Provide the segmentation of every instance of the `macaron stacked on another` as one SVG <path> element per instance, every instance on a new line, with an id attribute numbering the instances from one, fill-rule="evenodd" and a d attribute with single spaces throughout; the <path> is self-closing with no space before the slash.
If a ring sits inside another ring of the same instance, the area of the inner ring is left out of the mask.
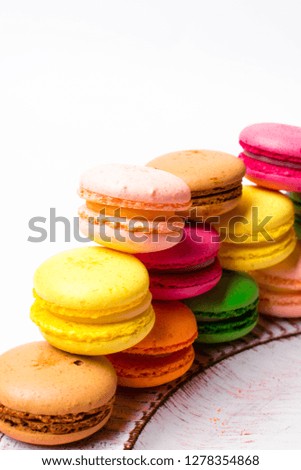
<path id="1" fill-rule="evenodd" d="M 0 355 L 0 431 L 13 438 L 31 444 L 53 446 L 73 442 L 88 437 L 103 427 L 111 416 L 117 383 L 116 373 L 108 360 L 104 357 L 94 358 L 69 354 L 52 347 L 46 342 L 35 342 L 19 346 Z"/>
<path id="2" fill-rule="evenodd" d="M 301 242 L 299 241 L 294 251 L 290 256 L 280 263 L 269 268 L 249 272 L 259 285 L 260 293 L 259 312 L 262 314 L 276 317 L 295 318 L 301 317 Z"/>
<path id="3" fill-rule="evenodd" d="M 242 198 L 237 207 L 226 214 L 222 215 L 217 223 L 213 223 L 221 238 L 221 247 L 219 253 L 219 259 L 223 268 L 240 271 L 247 271 L 267 268 L 281 262 L 292 253 L 296 244 L 296 236 L 293 228 L 294 220 L 294 212 L 293 205 L 289 198 L 279 192 L 253 186 L 244 186 Z"/>
<path id="4" fill-rule="evenodd" d="M 275 123 L 259 123 L 246 127 L 240 134 L 239 141 L 244 151 L 238 156 L 245 164 L 247 168 L 246 177 L 252 181 L 260 185 L 271 189 L 301 192 L 301 127 Z"/>
<path id="5" fill-rule="evenodd" d="M 155 316 L 151 303 L 151 295 L 149 291 L 149 279 L 147 270 L 141 262 L 133 256 L 106 248 L 97 246 L 93 247 L 89 246 L 66 251 L 53 256 L 41 264 L 36 271 L 34 277 L 34 291 L 35 301 L 31 309 L 31 318 L 39 327 L 46 340 L 55 347 L 75 354 L 94 355 L 103 355 L 127 349 L 142 340 L 150 331 L 154 324 Z"/>
<path id="6" fill-rule="evenodd" d="M 282 317 L 301 317 L 301 244 L 297 243 L 295 230 L 301 239 L 301 127 L 264 122 L 248 127 L 241 132 L 239 141 L 244 151 L 238 157 L 226 153 L 209 150 L 191 150 L 168 153 L 152 160 L 145 166 L 118 164 L 100 165 L 82 173 L 78 194 L 86 202 L 78 210 L 81 232 L 101 246 L 87 246 L 62 252 L 44 261 L 37 269 L 34 276 L 34 300 L 30 316 L 47 341 L 20 346 L 0 356 L 0 431 L 16 439 L 37 445 L 60 445 L 87 437 L 105 425 L 111 415 L 117 383 L 122 386 L 138 388 L 158 386 L 179 378 L 189 370 L 195 358 L 193 343 L 218 343 L 236 340 L 252 331 L 258 320 L 258 302 L 260 314 Z M 247 178 L 261 186 L 241 185 L 246 171 Z"/>
<path id="7" fill-rule="evenodd" d="M 259 293 L 257 285 L 253 278 L 246 273 L 224 270 L 222 277 L 218 284 L 208 293 L 185 300 L 185 303 L 195 314 L 198 326 L 198 337 L 196 341 L 200 343 L 218 343 L 232 341 L 244 336 L 253 330 L 258 320 L 258 315 L 257 310 Z"/>
<path id="8" fill-rule="evenodd" d="M 218 215 L 226 212 L 237 206 L 242 192 L 242 179 L 245 173 L 245 164 L 234 156 L 223 152 L 208 150 L 185 150 L 166 154 L 158 157 L 150 161 L 147 166 L 162 170 L 167 171 L 181 178 L 187 183 L 191 190 L 192 196 L 192 208 L 185 212 L 189 219 L 203 220 L 208 217 Z"/>
<path id="9" fill-rule="evenodd" d="M 176 216 L 175 213 L 188 210 L 191 204 L 191 198 L 190 189 L 184 181 L 170 173 L 141 166 L 111 164 L 113 165 L 102 165 L 87 171 L 81 176 L 79 194 L 87 202 L 79 209 L 80 227 L 85 235 L 98 243 L 123 252 L 135 253 L 159 251 L 171 247 L 180 241 L 184 224 L 182 217 Z"/>
<path id="10" fill-rule="evenodd" d="M 183 238 L 181 242 L 169 249 L 155 253 L 136 254 L 137 258 L 141 260 L 149 271 L 150 281 L 150 290 L 154 299 L 163 300 L 178 300 L 188 298 L 206 292 L 215 286 L 221 277 L 222 271 L 217 255 L 220 246 L 218 234 L 214 229 L 197 224 L 193 225 L 190 223 L 185 226 Z"/>
<path id="11" fill-rule="evenodd" d="M 177 301 L 154 301 L 153 305 L 156 315 L 156 319 L 154 327 L 151 331 L 142 341 L 126 351 L 114 354 L 108 356 L 116 371 L 119 385 L 136 388 L 151 387 L 167 383 L 180 377 L 191 367 L 195 356 L 194 350 L 192 345 L 197 336 L 197 327 L 195 317 L 189 308 L 182 303 Z"/>

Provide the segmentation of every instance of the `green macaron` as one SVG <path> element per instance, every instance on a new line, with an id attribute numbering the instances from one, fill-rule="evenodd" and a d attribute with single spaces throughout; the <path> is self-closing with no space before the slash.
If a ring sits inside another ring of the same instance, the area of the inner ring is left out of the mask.
<path id="1" fill-rule="evenodd" d="M 218 284 L 211 290 L 204 294 L 185 300 L 185 302 L 195 314 L 198 325 L 198 337 L 196 342 L 203 343 L 218 343 L 231 341 L 239 338 L 249 333 L 255 327 L 258 320 L 257 306 L 258 306 L 259 291 L 256 283 L 247 273 L 225 270 L 224 269 L 222 277 Z"/>
<path id="2" fill-rule="evenodd" d="M 301 240 L 301 193 L 295 192 L 289 192 L 288 195 L 292 201 L 294 206 L 295 216 L 295 221 L 294 226 L 296 234 L 297 234 L 297 238 Z"/>

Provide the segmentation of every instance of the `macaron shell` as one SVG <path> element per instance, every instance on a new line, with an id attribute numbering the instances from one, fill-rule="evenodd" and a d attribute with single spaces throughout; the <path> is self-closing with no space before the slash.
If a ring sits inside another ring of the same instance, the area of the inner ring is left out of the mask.
<path id="1" fill-rule="evenodd" d="M 301 316 L 301 242 L 298 242 L 294 251 L 290 256 L 280 263 L 270 268 L 250 272 L 251 276 L 258 282 L 260 289 L 259 313 L 276 317 L 297 318 Z"/>
<path id="2" fill-rule="evenodd" d="M 216 287 L 211 291 L 203 295 L 193 298 L 185 300 L 185 304 L 197 315 L 200 313 L 204 314 L 208 314 L 208 311 L 217 320 L 220 316 L 223 318 L 227 312 L 232 312 L 238 309 L 247 308 L 257 300 L 259 291 L 256 283 L 250 275 L 246 273 L 230 271 L 224 270 L 220 281 Z"/>
<path id="3" fill-rule="evenodd" d="M 219 259 L 222 267 L 225 269 L 240 271 L 249 271 L 263 269 L 273 266 L 279 263 L 289 256 L 294 251 L 296 244 L 296 236 L 293 228 L 287 233 L 277 240 L 272 243 L 245 244 L 223 243 L 219 252 Z"/>
<path id="4" fill-rule="evenodd" d="M 250 152 L 268 156 L 273 156 L 274 158 L 283 160 L 283 156 L 288 161 L 292 161 L 301 162 L 301 128 L 299 127 L 285 124 L 271 123 L 258 123 L 247 127 L 240 133 L 239 142 L 242 147 Z"/>
<path id="5" fill-rule="evenodd" d="M 259 293 L 257 284 L 251 276 L 246 273 L 230 271 L 225 270 L 219 283 L 211 291 L 206 294 L 185 300 L 185 304 L 188 305 L 195 314 L 198 326 L 198 337 L 196 342 L 205 343 L 216 343 L 232 341 L 245 335 L 251 331 L 255 326 L 258 320 L 257 306 Z"/>
<path id="6" fill-rule="evenodd" d="M 258 314 L 254 312 L 252 316 L 251 312 L 249 318 L 244 324 L 239 324 L 239 321 L 228 322 L 227 326 L 220 328 L 220 325 L 216 325 L 216 331 L 213 331 L 205 333 L 200 333 L 196 341 L 198 343 L 204 343 L 211 344 L 227 342 L 233 341 L 243 337 L 252 331 L 255 327 L 258 321 Z"/>
<path id="7" fill-rule="evenodd" d="M 126 350 L 126 354 L 155 355 L 162 355 L 169 354 L 187 347 L 191 345 L 197 336 L 197 326 L 194 314 L 188 307 L 181 302 L 177 301 L 169 301 L 163 302 L 157 301 L 153 301 L 153 307 L 155 311 L 156 317 L 154 326 L 148 335 L 140 342 L 131 348 Z"/>
<path id="8" fill-rule="evenodd" d="M 118 378 L 118 384 L 121 386 L 139 388 L 153 387 L 167 383 L 180 377 L 190 368 L 194 360 L 195 355 L 193 347 L 189 347 L 178 351 L 166 356 L 161 357 L 136 355 L 122 353 L 115 355 L 111 358 L 113 364 L 116 370 Z"/>
<path id="9" fill-rule="evenodd" d="M 237 207 L 233 210 L 221 216 L 218 222 L 213 221 L 212 225 L 218 232 L 223 242 L 231 242 L 231 246 L 247 243 L 267 242 L 267 238 L 274 239 L 278 239 L 288 232 L 294 223 L 294 211 L 292 202 L 283 194 L 273 191 L 253 186 L 244 186 L 242 198 Z M 263 222 L 267 219 L 263 226 L 264 230 L 261 230 Z M 255 216 L 257 221 L 255 225 Z M 237 222 L 234 224 L 235 218 Z"/>
<path id="10" fill-rule="evenodd" d="M 88 437 L 93 434 L 100 430 L 106 424 L 110 418 L 112 411 L 113 407 L 110 412 L 103 421 L 92 427 L 81 431 L 76 432 L 72 432 L 68 434 L 61 434 L 41 433 L 23 429 L 19 429 L 15 426 L 12 426 L 7 423 L 0 420 L 0 431 L 6 435 L 16 440 L 30 444 L 36 445 L 51 446 L 56 446 L 70 443 L 78 441 Z"/>
<path id="11" fill-rule="evenodd" d="M 264 287 L 260 285 L 260 300 L 258 309 L 260 314 L 281 318 L 301 318 L 301 291 L 297 292 L 291 292 L 291 293 L 280 290 L 277 292 L 275 289 L 271 290 Z"/>
<path id="12" fill-rule="evenodd" d="M 259 185 L 274 190 L 297 191 L 301 191 L 301 170 L 291 168 L 277 165 L 277 160 L 275 160 L 275 164 L 257 160 L 250 157 L 242 153 L 241 153 L 239 157 L 245 164 L 247 168 L 246 178 Z"/>
<path id="13" fill-rule="evenodd" d="M 105 237 L 99 233 L 99 228 L 96 226 L 91 227 L 86 219 L 79 218 L 79 226 L 82 233 L 95 242 L 106 247 L 116 251 L 130 254 L 155 252 L 168 249 L 179 243 L 182 237 L 182 228 L 178 227 L 174 232 L 165 233 L 139 232 L 130 232 L 121 227 L 117 230 L 110 226 L 106 226 Z M 181 225 L 184 226 L 184 221 Z"/>
<path id="14" fill-rule="evenodd" d="M 301 296 L 301 242 L 299 241 L 291 255 L 280 263 L 272 267 L 256 271 L 251 271 L 250 274 L 260 286 L 266 286 L 269 290 L 284 291 L 294 293 L 294 291 L 299 291 Z"/>
<path id="15" fill-rule="evenodd" d="M 107 403 L 116 392 L 116 375 L 109 361 L 105 358 L 92 358 L 72 355 L 54 348 L 47 343 L 42 341 L 19 346 L 5 353 L 0 356 L 0 375 L 6 379 L 0 381 L 0 403 L 9 408 L 34 414 L 56 415 L 73 414 L 90 411 Z"/>
<path id="16" fill-rule="evenodd" d="M 152 253 L 138 254 L 136 256 L 147 268 L 149 270 L 159 270 L 164 272 L 165 270 L 186 268 L 187 266 L 192 267 L 200 264 L 214 258 L 217 254 L 220 247 L 219 237 L 216 231 L 212 228 L 199 225 L 192 226 L 191 224 L 184 227 L 183 237 L 178 244 L 167 250 L 162 251 L 156 255 Z"/>
<path id="17" fill-rule="evenodd" d="M 150 209 L 154 208 L 159 210 L 161 205 L 161 210 L 179 210 L 188 208 L 190 204 L 190 191 L 188 186 L 179 178 L 167 172 L 142 166 L 114 164 L 100 165 L 85 172 L 81 176 L 79 193 L 83 198 L 97 201 L 101 195 L 119 199 L 117 206 L 135 207 L 135 203 L 142 202 L 145 207 L 146 203 Z M 102 197 L 99 201 L 103 201 Z"/>
<path id="18" fill-rule="evenodd" d="M 105 357 L 93 358 L 72 355 L 54 348 L 46 342 L 35 342 L 19 346 L 5 353 L 0 356 L 0 375 L 6 379 L 0 382 L 0 402 L 1 408 L 0 431 L 13 438 L 30 444 L 51 446 L 69 443 L 86 437 L 94 433 L 106 424 L 112 412 L 117 383 L 116 374 L 111 364 Z"/>
<path id="19" fill-rule="evenodd" d="M 34 288 L 39 297 L 49 302 L 68 309 L 77 310 L 79 315 L 81 311 L 87 312 L 96 311 L 103 316 L 129 309 L 138 305 L 148 293 L 149 279 L 147 271 L 143 264 L 134 257 L 127 254 L 118 252 L 102 247 L 95 247 L 89 246 L 65 251 L 53 256 L 42 263 L 35 272 L 34 279 Z"/>
<path id="20" fill-rule="evenodd" d="M 183 179 L 188 185 L 192 191 L 201 191 L 211 190 L 218 187 L 224 187 L 235 182 L 240 183 L 245 173 L 245 167 L 243 163 L 234 156 L 223 152 L 208 150 L 184 150 L 170 153 L 160 156 L 150 161 L 147 166 L 167 171 Z"/>
<path id="21" fill-rule="evenodd" d="M 47 310 L 34 303 L 31 309 L 31 318 L 39 327 L 43 336 L 52 346 L 74 354 L 93 355 L 101 355 L 113 353 L 126 349 L 134 345 L 140 341 L 149 333 L 153 326 L 155 321 L 155 313 L 151 306 L 144 312 L 136 317 L 123 322 L 103 324 L 72 322 L 54 315 Z"/>
<path id="22" fill-rule="evenodd" d="M 213 288 L 220 280 L 222 273 L 222 269 L 219 260 L 216 258 L 213 264 L 195 271 L 176 274 L 174 273 L 162 272 L 155 273 L 150 271 L 150 290 L 154 299 L 161 300 L 179 300 L 189 298 L 206 292 Z"/>

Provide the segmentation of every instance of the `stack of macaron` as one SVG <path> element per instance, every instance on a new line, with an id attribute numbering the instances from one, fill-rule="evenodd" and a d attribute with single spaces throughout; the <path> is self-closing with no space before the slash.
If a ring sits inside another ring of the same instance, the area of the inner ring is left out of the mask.
<path id="1" fill-rule="evenodd" d="M 271 219 L 266 225 L 266 229 L 270 224 L 271 241 L 266 239 L 269 245 L 265 254 L 269 251 L 269 262 L 258 265 L 252 263 L 248 268 L 251 274 L 258 283 L 260 290 L 260 297 L 259 310 L 261 314 L 288 318 L 301 316 L 300 277 L 300 247 L 297 238 L 301 238 L 300 228 L 301 174 L 301 127 L 274 123 L 259 123 L 247 127 L 241 132 L 239 140 L 243 150 L 238 157 L 245 162 L 247 170 L 246 175 L 248 179 L 262 188 L 252 190 L 257 192 L 263 204 L 267 206 L 266 210 Z"/>
<path id="2" fill-rule="evenodd" d="M 166 315 L 178 308 L 177 304 L 170 303 L 166 309 L 151 305 L 152 293 L 149 289 L 149 275 L 144 265 L 133 253 L 158 256 L 159 253 L 175 249 L 182 242 L 184 231 L 184 218 L 181 214 L 189 209 L 191 196 L 189 187 L 183 180 L 167 172 L 146 167 L 113 164 L 99 166 L 83 173 L 80 180 L 79 194 L 86 202 L 78 211 L 82 232 L 101 246 L 74 249 L 52 257 L 44 262 L 36 271 L 34 281 L 35 301 L 31 310 L 31 318 L 39 327 L 46 340 L 53 346 L 71 353 L 91 355 L 109 355 L 113 358 L 115 354 L 136 348 L 143 359 L 144 354 L 137 344 L 144 340 L 157 342 L 155 356 L 164 347 L 168 331 L 163 335 L 157 325 L 163 322 Z M 188 307 L 183 306 L 187 320 L 189 334 L 180 328 L 176 343 L 168 346 L 168 363 L 174 373 L 162 373 L 159 361 L 153 361 L 154 371 L 142 381 L 144 387 L 154 385 L 153 375 L 160 377 L 159 383 L 163 383 L 181 375 L 189 369 L 194 358 L 192 345 L 197 333 L 195 317 Z M 199 259 L 200 278 L 207 277 L 208 288 L 220 278 L 220 267 L 216 257 L 217 248 Z M 197 280 L 190 280 L 190 284 L 196 286 Z M 118 382 L 124 384 L 118 374 Z M 178 340 L 183 332 L 183 341 Z M 131 387 L 136 382 L 130 381 Z"/>
<path id="3" fill-rule="evenodd" d="M 244 129 L 239 136 L 243 151 L 238 158 L 227 153 L 208 150 L 179 151 L 157 157 L 144 166 L 114 164 L 102 165 L 84 172 L 80 180 L 79 195 L 85 202 L 79 209 L 80 226 L 83 233 L 98 245 L 67 250 L 44 261 L 37 269 L 34 276 L 34 302 L 31 308 L 30 318 L 40 329 L 45 341 L 27 344 L 13 349 L 0 356 L 0 389 L 0 431 L 16 439 L 38 445 L 59 445 L 87 437 L 102 428 L 108 420 L 112 412 L 117 385 L 136 388 L 153 387 L 178 379 L 189 370 L 195 358 L 194 343 L 216 343 L 233 341 L 251 332 L 258 320 L 258 311 L 269 316 L 301 317 L 300 242 L 296 243 L 296 233 L 300 236 L 301 204 L 301 128 L 277 124 L 255 124 Z M 253 184 L 242 185 L 245 174 Z"/>
<path id="4" fill-rule="evenodd" d="M 79 210 L 79 214 L 82 231 L 93 240 L 114 250 L 136 254 L 135 261 L 143 266 L 141 257 L 160 259 L 163 254 L 180 250 L 185 236 L 183 214 L 190 210 L 191 200 L 190 189 L 182 179 L 168 172 L 147 167 L 112 165 L 101 165 L 85 172 L 80 179 L 79 195 L 87 201 Z M 149 387 L 165 383 L 181 376 L 190 368 L 194 358 L 194 351 L 192 345 L 197 335 L 196 320 L 189 308 L 176 302 L 177 296 L 168 296 L 164 299 L 174 300 L 163 306 L 158 303 L 153 303 L 153 310 L 155 314 L 154 326 L 142 341 L 106 353 L 116 367 L 118 384 L 129 387 Z M 175 279 L 174 286 L 175 290 L 195 289 L 200 283 L 198 279 L 203 279 L 207 276 L 208 287 L 219 280 L 220 268 L 216 256 L 217 248 L 212 250 L 211 254 L 202 255 L 198 261 L 199 272 L 194 276 L 186 276 L 182 286 L 177 283 L 180 279 Z M 153 299 L 157 299 L 153 282 L 151 277 L 150 290 Z M 130 284 L 136 282 L 126 269 L 124 270 Z M 186 330 L 182 324 L 183 318 L 187 325 Z M 169 318 L 174 313 L 174 322 Z"/>
<path id="5" fill-rule="evenodd" d="M 244 336 L 254 328 L 258 320 L 257 306 L 258 302 L 258 288 L 256 282 L 245 273 L 232 270 L 244 271 L 245 267 L 241 265 L 237 267 L 235 263 L 226 263 L 223 254 L 225 247 L 225 235 L 220 231 L 219 236 L 215 229 L 219 220 L 223 217 L 227 218 L 229 213 L 240 212 L 243 204 L 245 195 L 243 191 L 242 180 L 245 173 L 245 166 L 241 160 L 227 153 L 208 150 L 192 150 L 175 152 L 163 155 L 152 160 L 146 165 L 165 171 L 169 171 L 183 179 L 191 189 L 192 199 L 192 207 L 186 214 L 185 239 L 175 247 L 158 254 L 143 254 L 139 256 L 150 272 L 150 288 L 155 298 L 162 299 L 178 298 L 182 300 L 195 314 L 198 327 L 197 343 L 217 343 L 230 341 Z M 188 279 L 195 280 L 194 286 L 187 286 Z M 204 262 L 211 259 L 211 263 L 204 268 Z M 201 264 L 202 269 L 195 267 Z M 213 263 L 213 256 L 217 257 Z"/>
<path id="6" fill-rule="evenodd" d="M 0 430 L 12 437 L 32 444 L 57 445 L 81 439 L 99 430 L 108 420 L 111 414 L 118 380 L 115 370 L 106 357 L 134 347 L 147 337 L 154 327 L 156 319 L 149 286 L 149 275 L 143 263 L 130 253 L 149 252 L 167 249 L 179 243 L 183 235 L 184 219 L 176 213 L 187 211 L 190 206 L 190 189 L 181 179 L 166 172 L 144 167 L 136 167 L 129 165 L 103 165 L 87 172 L 81 178 L 79 193 L 87 202 L 79 211 L 82 232 L 102 245 L 76 248 L 55 255 L 43 262 L 37 269 L 34 276 L 34 300 L 30 316 L 40 329 L 46 341 L 20 346 L 0 356 L 0 374 L 6 375 L 6 381 L 1 381 L 0 392 Z M 149 377 L 149 383 L 143 375 L 143 386 L 153 386 L 158 380 L 154 381 L 153 374 L 160 378 L 159 383 L 171 380 L 183 374 L 192 364 L 194 357 L 193 342 L 196 336 L 196 322 L 192 313 L 186 305 L 179 307 L 172 302 L 167 312 L 167 317 L 178 307 L 180 320 L 185 314 L 187 326 L 183 332 L 178 324 L 179 332 L 167 345 L 165 335 L 155 329 L 151 340 L 156 342 L 156 351 L 151 353 L 161 357 L 160 348 L 165 349 L 168 356 L 163 372 L 159 359 L 153 363 L 154 372 Z M 158 322 L 164 325 L 165 309 L 158 307 Z"/>

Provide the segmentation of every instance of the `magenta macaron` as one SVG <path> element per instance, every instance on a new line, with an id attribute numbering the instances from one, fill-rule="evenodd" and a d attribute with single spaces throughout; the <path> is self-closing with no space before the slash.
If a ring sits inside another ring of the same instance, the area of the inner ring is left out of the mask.
<path id="1" fill-rule="evenodd" d="M 179 300 L 189 298 L 206 292 L 213 288 L 221 278 L 222 270 L 219 262 L 217 256 L 220 245 L 218 233 L 212 228 L 206 227 L 199 224 L 194 225 L 190 224 L 185 226 L 183 237 L 180 243 L 169 249 L 156 253 L 143 253 L 135 255 L 145 264 L 149 272 L 150 278 L 150 290 L 154 299 L 161 300 Z"/>
<path id="2" fill-rule="evenodd" d="M 244 161 L 247 169 L 246 177 L 257 184 L 271 189 L 301 192 L 301 127 L 274 123 L 260 123 L 249 126 L 242 130 L 239 137 L 239 142 L 244 151 L 238 157 Z"/>

